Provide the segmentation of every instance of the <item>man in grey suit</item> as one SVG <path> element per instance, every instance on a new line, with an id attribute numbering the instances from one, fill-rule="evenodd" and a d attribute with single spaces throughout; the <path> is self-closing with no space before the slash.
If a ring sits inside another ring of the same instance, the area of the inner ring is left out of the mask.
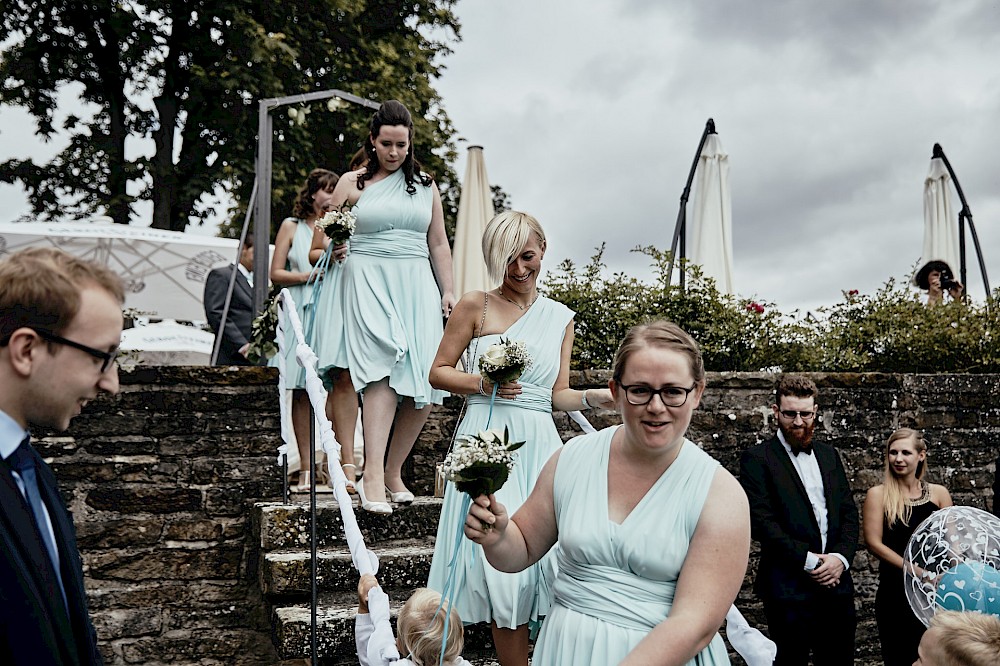
<path id="1" fill-rule="evenodd" d="M 217 335 L 222 318 L 226 297 L 233 272 L 237 272 L 229 310 L 227 315 L 216 365 L 251 365 L 247 358 L 250 341 L 253 316 L 252 270 L 253 266 L 253 236 L 248 234 L 238 263 L 212 270 L 207 277 L 204 293 L 204 305 L 207 321 Z"/>
<path id="2" fill-rule="evenodd" d="M 760 560 L 754 587 L 763 604 L 770 637 L 778 645 L 775 666 L 807 666 L 811 652 L 815 666 L 851 666 L 854 662 L 856 617 L 850 568 L 859 539 L 859 516 L 843 466 L 833 446 L 812 440 L 817 416 L 817 388 L 814 382 L 802 376 L 783 375 L 776 385 L 776 403 L 772 407 L 779 428 L 776 435 L 764 443 L 748 448 L 741 457 L 740 479 L 750 503 L 752 537 L 760 543 Z"/>
<path id="3" fill-rule="evenodd" d="M 29 425 L 62 432 L 87 403 L 103 392 L 114 394 L 118 391 L 117 357 L 122 328 L 123 285 L 111 270 L 51 248 L 32 248 L 0 260 L 0 457 L 0 627 L 0 663 L 6 666 L 51 665 L 93 666 L 103 664 L 84 592 L 82 565 L 71 517 L 61 497 L 52 471 L 31 444 Z"/>

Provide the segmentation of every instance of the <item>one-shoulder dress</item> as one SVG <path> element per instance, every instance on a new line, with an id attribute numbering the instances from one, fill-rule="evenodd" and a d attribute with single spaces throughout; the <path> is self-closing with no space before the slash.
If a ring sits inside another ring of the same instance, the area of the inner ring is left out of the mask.
<path id="1" fill-rule="evenodd" d="M 309 273 L 313 268 L 308 258 L 313 236 L 313 226 L 303 219 L 297 218 L 287 218 L 296 221 L 296 229 L 287 257 L 285 267 L 287 271 Z M 290 389 L 300 389 L 305 387 L 305 372 L 295 358 L 295 337 L 289 326 L 286 326 L 286 353 L 285 357 L 286 379 L 285 388 Z M 300 321 L 304 326 L 307 319 L 307 311 L 311 306 L 313 283 L 293 285 L 285 287 L 293 298 Z M 276 358 L 272 358 L 268 365 L 276 367 L 277 363 Z"/>
<path id="2" fill-rule="evenodd" d="M 553 494 L 558 533 L 558 574 L 554 588 L 554 604 L 541 630 L 532 661 L 535 666 L 567 666 L 579 664 L 617 664 L 670 612 L 677 581 L 711 484 L 719 463 L 686 439 L 675 461 L 671 464 L 620 525 L 608 518 L 608 465 L 611 440 L 619 425 L 568 441 L 560 456 L 554 478 Z M 689 664 L 703 666 L 730 664 L 723 640 L 718 634 Z"/>
<path id="3" fill-rule="evenodd" d="M 883 660 L 886 666 L 911 665 L 917 658 L 917 647 L 926 628 L 914 614 L 905 595 L 903 571 L 887 562 L 879 561 L 879 583 L 875 600 L 875 612 Z M 922 498 L 910 502 L 911 510 L 910 520 L 906 523 L 898 521 L 890 527 L 883 516 L 883 544 L 898 554 L 902 556 L 909 540 L 918 525 L 940 508 L 930 500 L 929 488 L 925 483 Z"/>
<path id="4" fill-rule="evenodd" d="M 430 264 L 427 233 L 432 217 L 433 189 L 415 182 L 416 194 L 409 195 L 401 168 L 380 181 L 366 184 L 353 211 L 357 217 L 356 229 L 350 240 L 350 254 L 343 263 L 342 276 L 330 294 L 328 318 L 343 316 L 343 326 L 330 325 L 319 332 L 323 338 L 319 369 L 323 373 L 330 368 L 349 368 L 355 389 L 361 391 L 369 384 L 388 378 L 389 386 L 400 396 L 412 397 L 417 408 L 442 403 L 446 393 L 431 388 L 428 376 L 443 330 L 440 293 Z"/>
<path id="5" fill-rule="evenodd" d="M 516 463 L 507 482 L 495 495 L 511 515 L 522 505 L 531 491 L 544 464 L 562 443 L 552 417 L 551 392 L 559 371 L 561 349 L 566 329 L 574 314 L 568 307 L 541 295 L 521 318 L 500 335 L 486 335 L 470 341 L 468 352 L 477 356 L 473 367 L 478 369 L 478 358 L 501 338 L 524 342 L 534 362 L 519 380 L 523 390 L 516 400 L 495 399 L 490 428 L 508 427 L 512 440 L 527 442 L 515 453 Z M 456 578 L 460 590 L 453 603 L 464 623 L 496 622 L 499 627 L 511 629 L 527 623 L 535 631 L 551 605 L 551 586 L 554 579 L 556 559 L 552 551 L 534 565 L 516 574 L 498 572 L 486 560 L 480 547 L 457 532 L 458 525 L 464 524 L 463 494 L 450 482 L 445 493 L 428 583 L 431 589 L 443 592 L 449 571 L 448 566 L 457 539 L 459 543 Z M 472 434 L 487 429 L 490 399 L 476 394 L 469 396 L 466 414 L 458 427 L 458 434 Z"/>

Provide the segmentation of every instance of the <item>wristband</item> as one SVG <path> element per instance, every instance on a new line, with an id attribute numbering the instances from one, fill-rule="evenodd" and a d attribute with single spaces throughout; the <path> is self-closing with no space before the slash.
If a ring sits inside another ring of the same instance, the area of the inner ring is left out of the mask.
<path id="1" fill-rule="evenodd" d="M 582 394 L 581 399 L 582 406 L 586 409 L 591 409 L 592 405 L 588 402 L 587 397 L 587 391 L 583 390 Z"/>
<path id="2" fill-rule="evenodd" d="M 489 394 L 487 394 L 484 388 L 484 377 L 481 377 L 479 381 L 479 385 L 478 392 L 485 397 L 489 397 Z"/>

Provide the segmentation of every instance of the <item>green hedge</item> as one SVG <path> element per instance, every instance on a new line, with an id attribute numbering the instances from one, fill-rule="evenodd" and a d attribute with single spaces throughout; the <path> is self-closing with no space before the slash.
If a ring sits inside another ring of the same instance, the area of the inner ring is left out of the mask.
<path id="1" fill-rule="evenodd" d="M 798 313 L 784 314 L 772 303 L 718 293 L 713 280 L 702 277 L 699 267 L 681 262 L 687 276 L 686 290 L 666 283 L 670 254 L 649 246 L 633 250 L 651 258 L 657 276 L 649 284 L 620 272 L 606 278 L 603 244 L 585 267 L 580 268 L 567 259 L 548 278 L 543 293 L 576 311 L 576 335 L 573 353 L 573 368 L 609 368 L 617 345 L 631 325 L 661 317 L 678 323 L 700 343 L 707 369 L 718 371 L 752 371 L 767 370 L 849 372 L 1000 372 L 1000 341 L 998 337 L 1000 289 L 985 304 L 953 302 L 928 309 L 914 291 L 890 278 L 874 295 L 844 292 L 842 301 L 803 316 Z"/>

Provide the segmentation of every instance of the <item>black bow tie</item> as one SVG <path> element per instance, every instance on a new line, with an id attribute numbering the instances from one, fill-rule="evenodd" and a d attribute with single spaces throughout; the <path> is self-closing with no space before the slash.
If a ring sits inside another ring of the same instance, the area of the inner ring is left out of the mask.
<path id="1" fill-rule="evenodd" d="M 790 445 L 791 449 L 794 456 L 797 456 L 801 453 L 808 455 L 812 454 L 811 446 L 807 445 L 800 446 Z"/>

